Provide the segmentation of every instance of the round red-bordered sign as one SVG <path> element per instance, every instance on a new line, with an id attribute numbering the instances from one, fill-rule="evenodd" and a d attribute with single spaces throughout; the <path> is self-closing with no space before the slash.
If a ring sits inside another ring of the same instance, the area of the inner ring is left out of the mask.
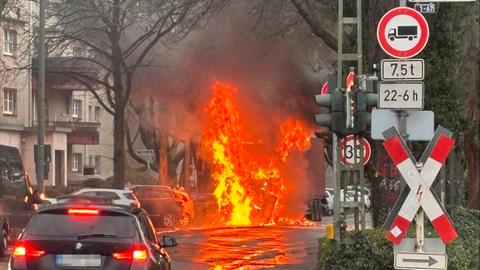
<path id="1" fill-rule="evenodd" d="M 429 29 L 427 21 L 422 14 L 414 9 L 407 7 L 398 7 L 389 11 L 381 18 L 377 27 L 377 40 L 384 51 L 389 55 L 396 58 L 410 58 L 421 52 L 425 47 L 428 41 L 429 35 Z"/>
<path id="2" fill-rule="evenodd" d="M 354 157 L 354 135 L 349 135 L 341 139 L 339 145 L 341 150 L 341 154 L 340 159 L 341 163 L 344 164 L 354 165 L 356 160 L 358 164 L 360 160 L 360 149 L 357 149 L 356 157 Z M 371 147 L 368 141 L 364 137 L 357 136 L 357 143 L 361 143 L 363 146 L 364 165 L 368 162 L 371 156 Z"/>

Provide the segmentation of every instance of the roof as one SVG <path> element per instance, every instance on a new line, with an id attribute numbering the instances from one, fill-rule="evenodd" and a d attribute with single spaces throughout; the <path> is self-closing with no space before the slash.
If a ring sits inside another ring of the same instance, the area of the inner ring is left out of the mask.
<path id="1" fill-rule="evenodd" d="M 132 191 L 128 190 L 122 189 L 117 189 L 99 188 L 83 188 L 79 190 L 74 192 L 75 193 L 82 191 L 95 191 L 112 192 L 123 192 L 121 193 L 127 192 L 127 193 Z"/>
<path id="2" fill-rule="evenodd" d="M 129 189 L 138 188 L 157 188 L 172 189 L 174 189 L 169 186 L 159 185 L 137 185 L 133 186 Z"/>

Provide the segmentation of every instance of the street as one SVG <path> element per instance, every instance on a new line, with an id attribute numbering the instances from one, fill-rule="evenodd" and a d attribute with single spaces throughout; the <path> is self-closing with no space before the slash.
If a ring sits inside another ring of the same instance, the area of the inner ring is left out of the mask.
<path id="1" fill-rule="evenodd" d="M 172 260 L 172 270 L 200 270 L 204 269 L 221 270 L 240 269 L 244 270 L 261 269 L 274 269 L 309 270 L 316 269 L 318 253 L 318 239 L 325 236 L 325 226 L 333 223 L 333 216 L 325 216 L 321 222 L 314 222 L 304 226 L 285 226 L 271 225 L 267 226 L 211 227 L 190 227 L 175 229 L 158 229 L 159 241 L 163 235 L 170 235 L 176 238 L 178 246 L 166 249 Z M 347 222 L 349 231 L 353 229 L 353 215 L 348 215 Z M 0 270 L 7 269 L 7 257 L 0 260 Z M 367 214 L 366 223 L 367 227 L 371 227 L 371 216 Z"/>
<path id="2" fill-rule="evenodd" d="M 324 226 L 303 227 L 295 226 L 256 226 L 252 227 L 236 227 L 195 229 L 179 231 L 171 233 L 178 240 L 178 246 L 174 248 L 169 248 L 168 251 L 173 260 L 172 268 L 177 270 L 198 269 L 213 269 L 217 270 L 238 269 L 315 269 L 317 261 L 317 255 L 318 249 L 317 240 L 325 234 Z"/>
<path id="3" fill-rule="evenodd" d="M 186 270 L 193 269 L 197 270 L 206 269 L 222 270 L 235 269 L 286 269 L 305 270 L 315 269 L 317 261 L 317 255 L 318 249 L 317 240 L 325 235 L 325 224 L 315 224 L 315 226 L 264 226 L 242 227 L 208 228 L 191 228 L 179 230 L 159 232 L 159 235 L 166 234 L 173 235 L 177 239 L 178 247 L 168 248 L 168 252 L 172 259 L 172 270 Z M 0 270 L 7 269 L 7 258 L 3 258 L 0 263 Z"/>

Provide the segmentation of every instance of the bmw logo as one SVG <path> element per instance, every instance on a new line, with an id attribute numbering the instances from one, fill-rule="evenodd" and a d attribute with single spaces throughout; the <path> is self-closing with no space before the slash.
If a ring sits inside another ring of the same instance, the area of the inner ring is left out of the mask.
<path id="1" fill-rule="evenodd" d="M 79 242 L 75 244 L 75 250 L 81 250 L 83 246 L 83 244 Z"/>

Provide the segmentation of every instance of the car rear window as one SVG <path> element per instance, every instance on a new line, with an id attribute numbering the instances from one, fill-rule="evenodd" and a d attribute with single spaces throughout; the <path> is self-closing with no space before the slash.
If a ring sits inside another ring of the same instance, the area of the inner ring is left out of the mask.
<path id="1" fill-rule="evenodd" d="M 138 190 L 135 190 L 135 196 L 141 199 L 149 199 L 170 198 L 174 198 L 174 195 L 169 190 L 157 189 L 142 189 Z"/>
<path id="2" fill-rule="evenodd" d="M 136 232 L 135 221 L 133 217 L 125 215 L 94 215 L 90 216 L 49 213 L 40 213 L 33 216 L 27 227 L 26 232 L 33 235 L 62 236 L 76 236 L 86 234 L 100 234 L 115 235 L 120 238 L 127 237 L 134 237 Z"/>
<path id="3" fill-rule="evenodd" d="M 122 194 L 126 197 L 124 198 L 126 198 L 130 200 L 136 200 L 135 195 L 134 197 L 133 193 L 129 192 L 125 193 Z"/>

